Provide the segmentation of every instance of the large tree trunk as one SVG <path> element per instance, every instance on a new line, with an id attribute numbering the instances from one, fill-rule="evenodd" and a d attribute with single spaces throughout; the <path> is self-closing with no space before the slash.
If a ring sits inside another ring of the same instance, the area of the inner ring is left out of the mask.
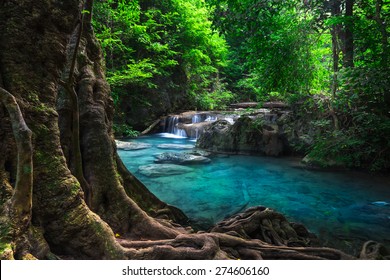
<path id="1" fill-rule="evenodd" d="M 354 65 L 354 50 L 353 29 L 353 11 L 354 1 L 352 0 L 346 0 L 345 3 L 345 13 L 346 21 L 344 25 L 344 33 L 343 54 L 344 52 L 343 61 L 343 66 L 346 67 L 353 67 Z"/>
<path id="2" fill-rule="evenodd" d="M 117 154 L 112 132 L 113 107 L 109 87 L 105 79 L 102 64 L 102 53 L 87 19 L 80 41 L 74 74 L 74 87 L 79 105 L 80 147 L 84 177 L 89 185 L 93 195 L 88 208 L 79 181 L 71 174 L 66 157 L 72 144 L 70 133 L 74 117 L 74 112 L 68 95 L 59 93 L 60 78 L 66 73 L 75 46 L 82 1 L 73 0 L 63 1 L 29 0 L 19 1 L 1 0 L 0 5 L 0 78 L 7 93 L 11 92 L 32 133 L 33 155 L 34 168 L 32 186 L 20 189 L 20 172 L 16 159 L 17 154 L 27 155 L 25 148 L 20 146 L 13 136 L 11 122 L 6 111 L 0 105 L 0 180 L 1 226 L 0 258 L 52 258 L 58 256 L 67 258 L 90 259 L 117 259 L 136 258 L 207 259 L 244 258 L 251 259 L 274 258 L 316 259 L 352 257 L 334 249 L 306 247 L 312 245 L 307 237 L 307 231 L 288 223 L 282 216 L 264 208 L 253 208 L 216 226 L 210 234 L 189 234 L 191 228 L 185 229 L 174 223 L 186 221 L 186 217 L 181 211 L 160 201 L 126 170 Z M 32 213 L 28 202 L 21 210 L 23 223 L 5 226 L 7 204 L 19 190 L 25 190 L 26 202 L 30 201 L 29 192 L 33 186 Z M 122 238 L 118 241 L 114 234 L 119 234 Z M 291 248 L 293 242 L 300 247 Z M 13 235 L 16 229 L 21 234 Z"/>
<path id="3" fill-rule="evenodd" d="M 99 216 L 90 211 L 84 202 L 79 182 L 73 177 L 68 168 L 60 144 L 60 137 L 57 121 L 59 117 L 55 107 L 60 76 L 66 61 L 66 48 L 69 41 L 69 36 L 76 26 L 79 13 L 78 1 L 31 1 L 1 1 L 0 6 L 1 33 L 0 46 L 1 74 L 5 88 L 15 96 L 26 119 L 27 124 L 33 132 L 34 162 L 33 183 L 34 187 L 33 196 L 32 222 L 34 226 L 42 228 L 44 236 L 53 251 L 63 254 L 68 254 L 83 258 L 124 258 L 121 248 L 116 242 L 112 231 L 107 224 L 103 222 Z M 15 173 L 12 166 L 1 166 L 9 175 L 11 184 Z M 13 161 L 10 157 L 5 161 Z M 7 128 L 3 128 L 7 134 Z"/>
<path id="4" fill-rule="evenodd" d="M 332 43 L 332 52 L 333 72 L 333 76 L 332 87 L 331 91 L 334 98 L 336 93 L 338 86 L 338 78 L 339 64 L 340 48 L 341 44 L 340 40 L 341 32 L 341 25 L 339 24 L 334 24 L 331 29 Z M 341 15 L 341 0 L 333 0 L 331 3 L 331 15 L 335 17 L 337 17 Z"/>
<path id="5" fill-rule="evenodd" d="M 339 63 L 341 48 L 341 43 L 342 29 L 340 24 L 334 24 L 331 29 L 332 43 L 332 52 L 333 70 L 333 74 L 331 88 L 331 92 L 334 100 L 336 97 L 336 93 L 338 89 L 338 81 Z M 331 14 L 333 17 L 337 17 L 341 15 L 341 0 L 332 0 L 331 3 Z M 339 130 L 339 121 L 331 102 L 329 102 L 328 107 L 329 107 L 329 111 L 332 117 L 335 130 Z"/>
<path id="6" fill-rule="evenodd" d="M 382 59 L 381 64 L 386 67 L 388 67 L 389 51 L 389 42 L 388 37 L 389 39 L 388 25 L 388 21 L 385 20 L 383 14 L 382 16 L 383 8 L 383 0 L 376 0 L 375 3 L 375 21 L 376 21 L 381 34 L 382 52 Z"/>
<path id="7" fill-rule="evenodd" d="M 35 167 L 34 171 L 33 222 L 34 226 L 42 228 L 45 239 L 55 253 L 81 258 L 124 258 L 123 250 L 116 242 L 113 231 L 132 236 L 151 238 L 172 238 L 176 236 L 176 231 L 155 221 L 146 214 L 126 193 L 120 182 L 122 178 L 116 168 L 116 151 L 111 132 L 112 108 L 112 101 L 109 95 L 109 88 L 104 77 L 101 61 L 101 52 L 90 27 L 86 28 L 81 40 L 76 69 L 76 90 L 80 108 L 80 140 L 85 177 L 93 190 L 94 196 L 91 202 L 91 211 L 87 206 L 78 180 L 71 174 L 61 146 L 60 132 L 58 124 L 58 111 L 62 120 L 68 120 L 72 110 L 60 110 L 68 104 L 62 94 L 57 101 L 60 79 L 73 50 L 72 45 L 76 40 L 71 40 L 78 34 L 77 29 L 81 8 L 78 1 L 32 1 L 1 1 L 1 41 L 0 45 L 1 75 L 5 88 L 15 95 L 33 133 Z M 16 165 L 10 155 L 5 155 L 4 165 L 0 167 L 11 177 L 6 181 L 12 183 L 16 174 Z M 170 208 L 148 192 L 149 205 L 158 202 L 151 210 L 158 212 L 160 206 L 164 206 L 169 213 Z M 66 131 L 68 123 L 61 121 L 61 130 Z M 57 112 L 56 103 L 63 104 Z M 10 133 L 9 127 L 4 127 L 4 131 Z M 68 138 L 64 137 L 61 142 L 65 144 Z M 6 137 L 8 141 L 13 142 L 11 137 Z M 136 193 L 141 197 L 143 193 Z"/>

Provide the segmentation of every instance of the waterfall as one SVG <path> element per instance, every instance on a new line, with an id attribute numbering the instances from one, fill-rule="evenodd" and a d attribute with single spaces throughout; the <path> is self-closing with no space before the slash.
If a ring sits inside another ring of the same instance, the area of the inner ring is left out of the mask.
<path id="1" fill-rule="evenodd" d="M 217 115 L 207 112 L 200 112 L 198 113 L 168 116 L 165 120 L 164 134 L 166 132 L 166 137 L 189 138 L 193 140 L 197 140 L 203 132 L 205 127 L 209 125 L 209 124 L 218 120 Z"/>
<path id="2" fill-rule="evenodd" d="M 235 120 L 234 121 L 233 117 L 224 117 L 224 121 L 225 120 L 231 124 L 232 126 L 234 124 Z"/>
<path id="3" fill-rule="evenodd" d="M 167 120 L 165 127 L 165 132 L 171 133 L 174 134 L 174 129 L 175 127 L 178 123 L 178 117 L 176 116 L 170 116 L 172 117 L 168 117 Z"/>
<path id="4" fill-rule="evenodd" d="M 196 128 L 191 128 L 190 131 L 190 138 L 196 140 L 198 139 L 200 135 L 199 134 L 199 128 L 195 127 Z"/>
<path id="5" fill-rule="evenodd" d="M 192 123 L 200 123 L 202 121 L 201 116 L 202 115 L 196 114 L 194 115 L 193 115 L 192 119 Z"/>
<path id="6" fill-rule="evenodd" d="M 187 134 L 184 129 L 182 129 L 175 127 L 174 132 L 173 134 L 181 137 L 186 138 L 187 136 Z"/>
<path id="7" fill-rule="evenodd" d="M 211 115 L 207 115 L 206 119 L 203 121 L 208 122 L 213 122 L 218 120 L 217 116 Z"/>
<path id="8" fill-rule="evenodd" d="M 166 121 L 164 132 L 175 135 L 179 137 L 187 138 L 187 135 L 185 131 L 185 130 L 178 127 L 179 121 L 179 117 L 177 116 L 171 116 L 167 118 Z"/>

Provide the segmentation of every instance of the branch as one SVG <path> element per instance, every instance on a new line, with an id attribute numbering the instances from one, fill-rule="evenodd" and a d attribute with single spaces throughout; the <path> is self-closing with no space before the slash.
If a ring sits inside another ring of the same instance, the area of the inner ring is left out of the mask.
<path id="1" fill-rule="evenodd" d="M 159 124 L 160 124 L 161 120 L 162 119 L 159 119 L 157 120 L 150 125 L 147 129 L 140 133 L 141 136 L 145 135 L 149 133 Z"/>

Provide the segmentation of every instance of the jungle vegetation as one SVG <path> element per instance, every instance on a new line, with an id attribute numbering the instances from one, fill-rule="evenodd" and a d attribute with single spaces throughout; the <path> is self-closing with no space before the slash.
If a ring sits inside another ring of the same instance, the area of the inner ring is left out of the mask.
<path id="1" fill-rule="evenodd" d="M 226 108 L 230 103 L 249 101 L 261 102 L 279 100 L 292 104 L 304 103 L 301 110 L 317 110 L 322 114 L 323 120 L 315 123 L 321 132 L 306 153 L 320 160 L 330 156 L 345 166 L 375 170 L 385 170 L 389 168 L 390 152 L 389 144 L 390 134 L 389 111 L 390 105 L 389 28 L 390 4 L 386 1 L 310 1 L 208 0 L 120 1 L 96 1 L 94 21 L 95 31 L 105 53 L 107 77 L 111 86 L 117 110 L 116 126 L 123 135 L 134 135 L 131 119 L 126 118 L 126 104 L 130 103 L 132 107 L 157 107 L 162 105 L 153 101 L 154 96 L 171 99 L 160 114 L 186 109 L 210 110 Z M 170 91 L 169 97 L 161 96 L 162 91 Z"/>
<path id="2" fill-rule="evenodd" d="M 389 31 L 389 2 L 380 0 L 284 1 L 140 0 L 0 0 L 0 259 L 201 259 L 346 259 L 355 258 L 335 249 L 324 248 L 311 244 L 308 232 L 287 222 L 282 215 L 265 208 L 253 208 L 206 233 L 194 233 L 182 211 L 161 201 L 127 170 L 117 153 L 114 138 L 114 129 L 134 134 L 132 123 L 146 115 L 157 108 L 154 117 L 180 109 L 223 109 L 232 102 L 280 100 L 293 104 L 300 104 L 300 112 L 319 110 L 325 117 L 318 125 L 322 131 L 307 153 L 318 158 L 330 156 L 350 166 L 388 171 L 390 162 Z M 361 258 L 373 258 L 376 246 L 369 242 L 364 248 Z M 293 236 L 301 247 L 286 247 Z"/>

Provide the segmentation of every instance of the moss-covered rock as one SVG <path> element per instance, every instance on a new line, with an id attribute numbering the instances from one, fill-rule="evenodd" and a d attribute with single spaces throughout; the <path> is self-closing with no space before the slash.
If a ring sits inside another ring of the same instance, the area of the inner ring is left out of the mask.
<path id="1" fill-rule="evenodd" d="M 265 120 L 263 116 L 252 117 L 246 116 L 242 116 L 233 124 L 232 124 L 225 120 L 221 120 L 214 123 L 202 134 L 197 143 L 197 147 L 216 152 L 221 152 L 243 154 L 257 154 L 271 156 L 279 156 L 283 154 L 285 149 L 283 139 L 283 135 L 280 131 L 278 126 Z"/>

